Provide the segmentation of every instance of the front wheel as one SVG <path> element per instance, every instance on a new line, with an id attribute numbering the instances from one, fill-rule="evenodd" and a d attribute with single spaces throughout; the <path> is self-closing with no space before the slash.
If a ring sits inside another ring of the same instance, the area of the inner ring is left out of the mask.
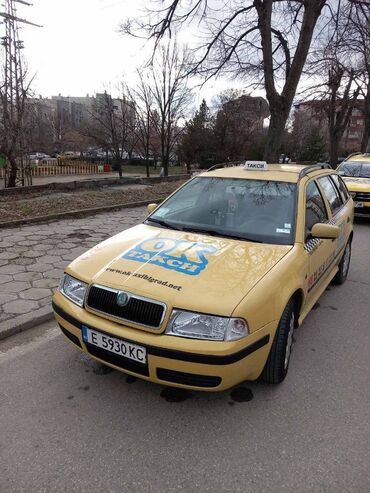
<path id="1" fill-rule="evenodd" d="M 279 323 L 270 352 L 263 371 L 261 375 L 261 379 L 266 382 L 276 384 L 282 382 L 287 375 L 292 347 L 293 339 L 293 333 L 295 325 L 295 303 L 293 299 L 291 299 L 286 306 Z"/>
<path id="2" fill-rule="evenodd" d="M 347 277 L 349 269 L 351 257 L 351 240 L 349 240 L 345 248 L 345 250 L 341 260 L 338 266 L 338 271 L 334 278 L 333 279 L 333 283 L 339 285 L 343 284 L 345 281 Z"/>

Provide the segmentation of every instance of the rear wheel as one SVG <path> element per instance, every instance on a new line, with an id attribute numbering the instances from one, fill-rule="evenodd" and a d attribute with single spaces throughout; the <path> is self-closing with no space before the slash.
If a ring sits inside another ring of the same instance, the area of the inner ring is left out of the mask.
<path id="1" fill-rule="evenodd" d="M 338 271 L 334 278 L 333 279 L 333 283 L 339 285 L 344 283 L 347 277 L 349 269 L 351 256 L 351 240 L 349 240 L 345 248 L 345 250 L 341 260 L 338 266 Z"/>
<path id="2" fill-rule="evenodd" d="M 282 382 L 286 376 L 288 370 L 293 340 L 293 333 L 295 325 L 296 316 L 295 311 L 295 303 L 293 299 L 291 299 L 286 306 L 279 323 L 270 352 L 263 371 L 261 375 L 261 379 L 266 382 L 276 384 Z"/>

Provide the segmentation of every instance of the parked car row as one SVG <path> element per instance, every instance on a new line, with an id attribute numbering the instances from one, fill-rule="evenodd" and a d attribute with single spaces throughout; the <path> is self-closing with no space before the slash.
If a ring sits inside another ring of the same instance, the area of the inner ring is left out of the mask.
<path id="1" fill-rule="evenodd" d="M 51 159 L 51 156 L 47 154 L 39 152 L 36 152 L 31 154 L 30 153 L 29 158 L 32 160 L 40 160 Z"/>

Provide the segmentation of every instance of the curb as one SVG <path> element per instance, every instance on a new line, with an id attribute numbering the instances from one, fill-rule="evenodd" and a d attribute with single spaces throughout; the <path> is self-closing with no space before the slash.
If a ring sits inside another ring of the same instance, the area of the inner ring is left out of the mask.
<path id="1" fill-rule="evenodd" d="M 68 218 L 71 217 L 82 217 L 95 214 L 102 212 L 116 210 L 124 208 L 139 207 L 147 205 L 154 202 L 159 203 L 161 202 L 166 198 L 162 197 L 160 198 L 154 198 L 150 200 L 104 206 L 94 208 L 82 209 L 47 215 L 28 218 L 4 222 L 0 222 L 0 229 L 16 227 L 21 225 L 45 222 Z"/>
<path id="2" fill-rule="evenodd" d="M 12 336 L 16 334 L 27 330 L 52 319 L 54 315 L 51 309 L 51 300 L 50 302 L 50 306 L 46 306 L 37 310 L 32 313 L 32 319 L 28 318 L 30 314 L 24 314 L 5 321 L 1 323 L 0 336 L 0 340 L 3 340 Z"/>

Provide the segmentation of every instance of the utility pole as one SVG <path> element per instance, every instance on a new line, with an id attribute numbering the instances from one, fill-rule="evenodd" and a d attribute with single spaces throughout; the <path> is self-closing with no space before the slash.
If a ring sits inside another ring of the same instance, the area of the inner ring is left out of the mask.
<path id="1" fill-rule="evenodd" d="M 17 4 L 28 6 L 33 5 L 23 0 L 4 0 L 2 6 L 4 10 L 0 12 L 0 18 L 5 27 L 5 36 L 1 37 L 0 42 L 3 48 L 4 55 L 3 64 L 3 80 L 0 80 L 0 125 L 3 135 L 0 139 L 0 151 L 7 157 L 7 163 L 5 169 L 5 187 L 13 187 L 19 185 L 23 186 L 32 184 L 30 161 L 27 155 L 24 119 L 26 107 L 26 102 L 29 86 L 26 82 L 22 58 L 23 42 L 19 38 L 19 24 L 25 24 L 40 27 L 39 25 L 17 16 Z"/>

